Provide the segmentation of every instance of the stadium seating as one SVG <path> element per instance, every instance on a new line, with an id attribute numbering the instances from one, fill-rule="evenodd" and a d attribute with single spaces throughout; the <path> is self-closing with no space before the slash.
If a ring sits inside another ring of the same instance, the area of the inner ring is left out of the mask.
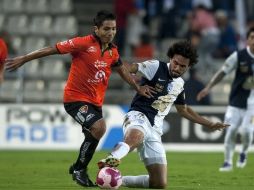
<path id="1" fill-rule="evenodd" d="M 10 55 L 10 57 L 20 55 L 47 46 L 54 46 L 56 42 L 63 41 L 77 35 L 85 35 L 90 33 L 94 30 L 92 25 L 94 16 L 99 9 L 104 9 L 113 11 L 113 0 L 23 0 L 0 0 L 0 28 L 8 31 L 12 37 L 12 45 L 18 52 L 14 55 Z M 62 91 L 67 77 L 68 63 L 71 63 L 70 56 L 66 55 L 59 56 L 55 54 L 48 59 L 44 58 L 32 61 L 24 66 L 24 69 L 19 70 L 18 72 L 6 73 L 5 82 L 0 89 L 0 102 L 62 102 Z M 105 100 L 106 103 L 112 103 L 129 104 L 134 94 L 134 92 L 117 74 L 113 72 L 109 82 L 109 85 Z M 213 103 L 218 104 L 226 104 L 228 95 L 227 96 L 229 79 L 215 89 L 214 93 Z M 162 51 L 165 51 L 168 47 L 175 39 L 169 39 L 162 42 Z M 122 59 L 129 62 L 134 62 L 131 58 L 127 57 Z M 159 59 L 166 60 L 167 56 L 161 55 Z M 220 94 L 223 90 L 223 95 Z"/>

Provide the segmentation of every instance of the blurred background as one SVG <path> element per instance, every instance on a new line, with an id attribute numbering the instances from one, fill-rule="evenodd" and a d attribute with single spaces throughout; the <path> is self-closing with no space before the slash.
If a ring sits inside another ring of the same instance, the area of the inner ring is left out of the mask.
<path id="1" fill-rule="evenodd" d="M 54 45 L 58 42 L 77 36 L 83 36 L 89 34 L 93 31 L 93 19 L 98 10 L 105 9 L 114 12 L 117 17 L 117 34 L 115 42 L 119 48 L 122 60 L 130 63 L 150 59 L 159 59 L 163 61 L 168 61 L 166 54 L 168 47 L 174 42 L 181 39 L 188 39 L 197 47 L 199 54 L 199 63 L 188 73 L 183 77 L 186 81 L 186 92 L 190 95 L 187 100 L 187 104 L 199 106 L 195 109 L 205 115 L 216 120 L 222 120 L 230 89 L 230 84 L 234 74 L 227 77 L 213 89 L 209 97 L 201 102 L 195 102 L 196 94 L 208 81 L 217 69 L 221 67 L 226 57 L 236 50 L 245 46 L 245 37 L 247 29 L 254 25 L 254 1 L 250 0 L 91 0 L 0 0 L 0 37 L 5 39 L 7 43 L 10 57 L 18 56 L 49 45 Z M 76 125 L 70 118 L 66 120 L 66 115 L 62 107 L 62 100 L 63 90 L 71 61 L 70 56 L 60 56 L 56 55 L 32 61 L 17 71 L 5 74 L 5 80 L 0 87 L 0 115 L 1 119 L 0 148 L 44 148 L 46 143 L 50 148 L 75 148 L 79 146 L 76 136 L 80 135 L 80 130 L 77 126 L 74 132 L 68 132 L 72 125 Z M 107 119 L 107 124 L 111 130 L 107 131 L 116 136 L 115 141 L 122 138 L 120 130 L 123 116 L 134 94 L 133 90 L 119 78 L 118 74 L 113 73 L 110 80 L 108 90 L 106 94 L 104 114 Z M 223 142 L 223 133 L 210 133 L 203 130 L 188 128 L 193 125 L 180 118 L 174 112 L 166 120 L 163 139 L 165 143 L 170 142 L 179 143 L 190 142 L 194 144 L 200 142 L 220 144 Z M 113 144 L 107 134 L 100 147 L 110 148 Z M 175 126 L 175 131 L 169 133 Z"/>

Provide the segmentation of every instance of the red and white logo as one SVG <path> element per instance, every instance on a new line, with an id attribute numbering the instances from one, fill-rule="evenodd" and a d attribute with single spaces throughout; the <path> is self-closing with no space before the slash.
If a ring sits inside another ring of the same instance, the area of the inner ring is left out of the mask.
<path id="1" fill-rule="evenodd" d="M 96 52 L 97 50 L 95 46 L 92 46 L 88 48 L 87 51 L 88 52 L 92 53 L 90 52 Z"/>
<path id="2" fill-rule="evenodd" d="M 107 63 L 103 61 L 96 60 L 94 64 L 97 69 L 105 67 L 107 67 Z"/>

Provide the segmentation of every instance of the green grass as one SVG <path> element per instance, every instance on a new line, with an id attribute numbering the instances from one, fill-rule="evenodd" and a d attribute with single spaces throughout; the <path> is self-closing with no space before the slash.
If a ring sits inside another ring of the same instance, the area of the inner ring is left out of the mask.
<path id="1" fill-rule="evenodd" d="M 12 190 L 16 189 L 23 190 L 48 189 L 48 190 L 55 189 L 63 190 L 65 189 L 72 190 L 85 189 L 73 182 L 68 172 L 69 165 L 76 159 L 76 152 L 66 151 L 0 151 L 0 189 L 7 190 Z M 222 153 L 185 153 L 171 152 L 167 153 L 168 161 L 168 189 L 175 190 L 214 190 L 254 190 L 254 182 L 253 178 L 254 174 L 254 159 L 252 153 L 249 156 L 247 168 L 241 169 L 237 169 L 235 168 L 233 172 L 225 173 L 218 172 L 218 168 L 221 164 L 223 157 Z M 123 175 L 134 175 L 145 174 L 146 171 L 143 165 L 140 161 L 136 153 L 132 153 L 122 160 L 122 163 L 119 168 Z M 96 162 L 105 156 L 107 152 L 96 152 L 89 169 L 90 176 L 94 179 L 97 172 Z M 91 189 L 99 189 L 97 188 L 88 188 Z M 127 188 L 119 188 L 122 189 L 129 189 Z"/>

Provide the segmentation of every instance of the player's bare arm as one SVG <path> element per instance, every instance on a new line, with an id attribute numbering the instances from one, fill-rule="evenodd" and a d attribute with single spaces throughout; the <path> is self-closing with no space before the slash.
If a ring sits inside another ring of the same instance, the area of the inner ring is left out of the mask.
<path id="1" fill-rule="evenodd" d="M 212 88 L 213 87 L 223 79 L 226 74 L 221 70 L 219 70 L 219 72 L 218 70 L 212 78 L 211 81 L 207 84 L 205 88 L 200 91 L 197 96 L 197 100 L 199 101 L 206 96 L 207 96 Z"/>
<path id="2" fill-rule="evenodd" d="M 9 59 L 6 59 L 5 64 L 5 69 L 9 71 L 13 71 L 25 64 L 26 62 L 39 58 L 59 53 L 56 47 L 46 47 L 32 52 L 28 54 Z"/>
<path id="3" fill-rule="evenodd" d="M 155 89 L 152 87 L 147 85 L 141 86 L 138 85 L 131 76 L 130 73 L 124 64 L 116 68 L 116 70 L 122 78 L 136 90 L 139 94 L 148 98 L 154 97 L 153 96 L 153 94 L 156 93 Z"/>
<path id="4" fill-rule="evenodd" d="M 128 64 L 128 69 L 130 73 L 136 74 L 138 71 L 138 64 L 134 63 L 130 64 Z"/>
<path id="5" fill-rule="evenodd" d="M 195 123 L 198 123 L 209 128 L 213 130 L 220 130 L 225 128 L 229 126 L 230 125 L 219 122 L 214 122 L 210 121 L 205 118 L 201 116 L 188 106 L 186 105 L 175 105 L 176 108 L 178 113 L 182 116 L 191 121 Z"/>

